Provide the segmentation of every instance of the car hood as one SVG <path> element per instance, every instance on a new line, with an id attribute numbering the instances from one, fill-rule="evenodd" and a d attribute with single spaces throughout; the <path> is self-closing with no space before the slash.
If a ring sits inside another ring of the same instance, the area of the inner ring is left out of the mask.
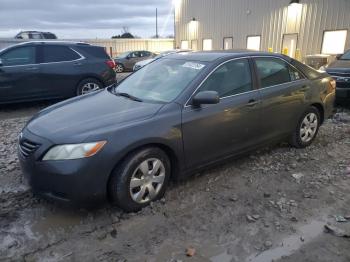
<path id="1" fill-rule="evenodd" d="M 32 118 L 27 125 L 27 129 L 31 132 L 39 136 L 55 141 L 63 141 L 67 142 L 72 141 L 78 142 L 85 139 L 90 135 L 94 135 L 108 131 L 111 131 L 128 124 L 150 118 L 156 114 L 163 105 L 159 104 L 146 103 L 134 101 L 124 97 L 114 95 L 107 90 L 67 100 L 45 109 Z"/>
<path id="2" fill-rule="evenodd" d="M 328 67 L 327 68 L 327 72 L 328 70 L 333 72 L 334 71 L 341 71 L 350 72 L 350 60 L 335 60 L 334 62 L 330 63 Z"/>
<path id="3" fill-rule="evenodd" d="M 144 66 L 152 62 L 153 61 L 155 60 L 153 59 L 147 59 L 136 63 L 136 65 L 140 66 Z"/>

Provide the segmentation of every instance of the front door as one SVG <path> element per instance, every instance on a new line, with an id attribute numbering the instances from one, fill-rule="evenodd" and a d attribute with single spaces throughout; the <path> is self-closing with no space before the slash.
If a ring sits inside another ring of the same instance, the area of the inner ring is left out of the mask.
<path id="1" fill-rule="evenodd" d="M 40 82 L 39 75 L 39 69 L 36 57 L 36 46 L 24 46 L 12 48 L 0 55 L 1 62 L 0 69 L 0 102 L 8 102 L 18 100 L 22 100 L 31 99 L 36 96 Z"/>
<path id="2" fill-rule="evenodd" d="M 252 79 L 251 67 L 248 59 L 238 59 L 229 61 L 217 68 L 207 79 L 196 92 L 205 91 L 217 91 L 220 97 L 220 103 L 213 105 L 204 105 L 199 108 L 192 107 L 191 105 L 184 107 L 182 115 L 183 121 L 182 125 L 184 146 L 187 168 L 204 165 L 219 158 L 223 158 L 247 148 L 258 142 L 261 122 L 260 115 L 260 98 L 259 91 L 255 89 Z"/>

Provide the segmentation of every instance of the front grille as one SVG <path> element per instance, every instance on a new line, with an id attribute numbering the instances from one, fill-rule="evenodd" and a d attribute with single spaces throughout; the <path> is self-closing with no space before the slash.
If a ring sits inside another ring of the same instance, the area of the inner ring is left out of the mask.
<path id="1" fill-rule="evenodd" d="M 30 141 L 26 139 L 24 139 L 19 142 L 19 149 L 21 153 L 24 157 L 27 157 L 32 154 L 38 149 L 40 145 L 34 142 Z"/>
<path id="2" fill-rule="evenodd" d="M 330 72 L 329 70 L 328 74 L 336 78 L 339 77 L 341 77 L 350 78 L 350 73 L 346 72 Z"/>
<path id="3" fill-rule="evenodd" d="M 335 79 L 337 83 L 337 87 L 342 88 L 350 88 L 350 73 L 344 72 L 329 72 L 330 75 Z"/>
<path id="4" fill-rule="evenodd" d="M 349 88 L 350 90 L 350 80 L 349 82 L 345 82 L 337 81 L 336 86 L 339 88 Z"/>

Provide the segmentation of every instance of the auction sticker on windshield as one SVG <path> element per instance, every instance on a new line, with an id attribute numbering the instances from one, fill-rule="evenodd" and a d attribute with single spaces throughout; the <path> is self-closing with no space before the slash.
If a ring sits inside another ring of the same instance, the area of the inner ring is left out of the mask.
<path id="1" fill-rule="evenodd" d="M 186 62 L 186 63 L 182 65 L 184 67 L 193 69 L 197 70 L 201 70 L 204 66 L 205 68 L 205 65 L 198 63 L 190 62 Z"/>

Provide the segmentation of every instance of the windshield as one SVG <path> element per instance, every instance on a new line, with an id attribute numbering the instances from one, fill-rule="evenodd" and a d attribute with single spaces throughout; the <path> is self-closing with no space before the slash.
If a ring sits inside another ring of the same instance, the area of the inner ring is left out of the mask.
<path id="1" fill-rule="evenodd" d="M 341 56 L 340 60 L 350 60 L 350 50 L 345 53 L 345 54 Z"/>
<path id="2" fill-rule="evenodd" d="M 170 102 L 176 98 L 199 73 L 204 68 L 206 64 L 202 62 L 171 59 L 164 58 L 154 62 L 134 73 L 118 85 L 115 89 L 115 93 L 125 93 L 144 101 L 163 102 Z"/>

